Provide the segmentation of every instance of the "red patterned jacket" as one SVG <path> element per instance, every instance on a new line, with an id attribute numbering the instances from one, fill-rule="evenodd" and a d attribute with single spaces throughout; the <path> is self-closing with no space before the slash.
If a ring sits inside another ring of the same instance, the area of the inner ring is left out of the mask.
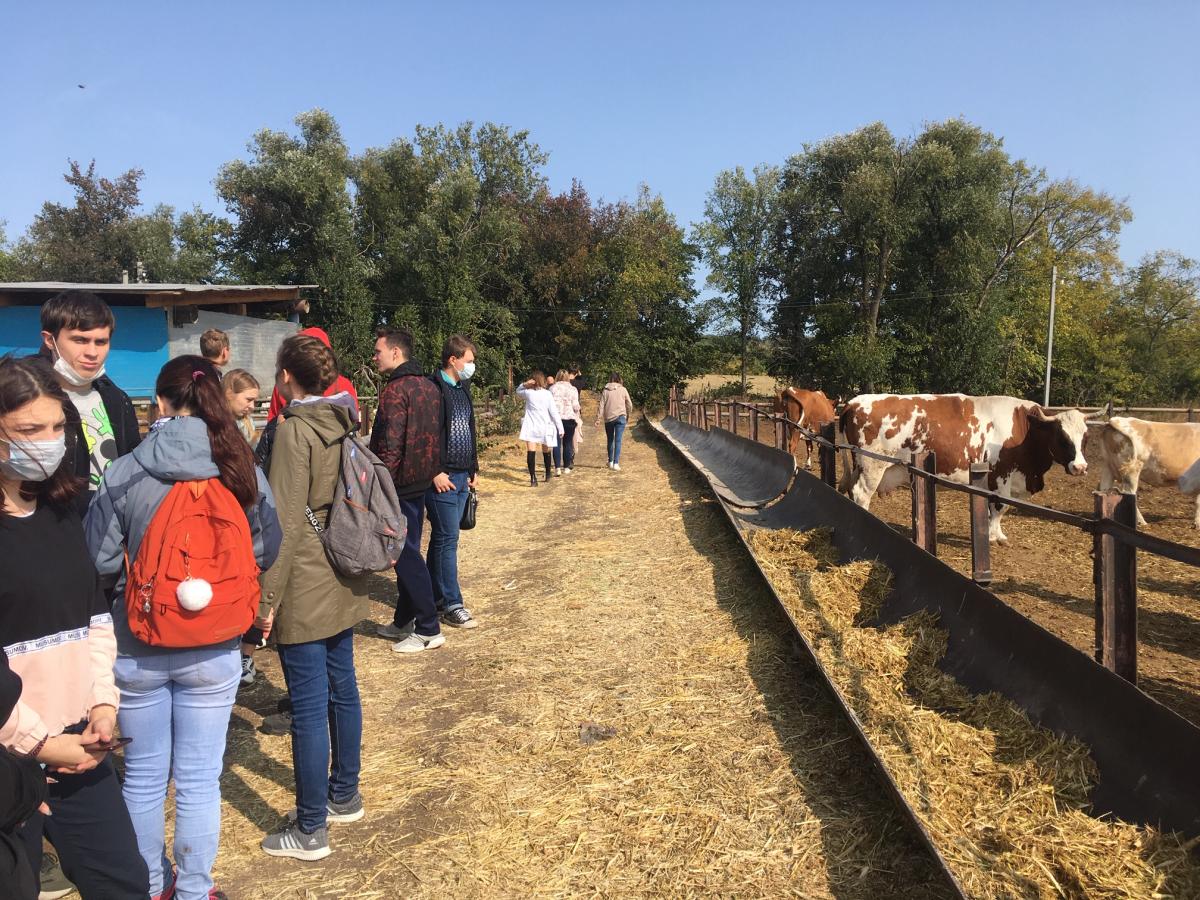
<path id="1" fill-rule="evenodd" d="M 378 409 L 371 433 L 370 447 L 391 471 L 400 499 L 410 499 L 424 495 L 442 466 L 442 400 L 440 391 L 423 373 L 418 363 L 408 361 L 394 370 L 380 393 Z"/>

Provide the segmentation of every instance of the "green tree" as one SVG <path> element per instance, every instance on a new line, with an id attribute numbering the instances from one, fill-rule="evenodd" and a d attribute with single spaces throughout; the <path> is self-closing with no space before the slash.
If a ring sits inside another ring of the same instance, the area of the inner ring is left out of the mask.
<path id="1" fill-rule="evenodd" d="M 367 284 L 372 270 L 356 239 L 350 184 L 355 166 L 337 125 L 330 113 L 317 109 L 296 116 L 297 135 L 265 129 L 257 133 L 248 146 L 249 160 L 234 160 L 221 167 L 216 180 L 217 193 L 234 219 L 226 245 L 226 265 L 234 281 L 288 284 L 317 284 L 321 290 L 320 299 L 313 307 L 314 323 L 326 329 L 346 371 L 361 378 L 369 358 L 370 332 L 377 319 Z"/>
<path id="2" fill-rule="evenodd" d="M 74 202 L 70 205 L 46 202 L 15 249 L 17 267 L 22 277 L 29 280 L 55 280 L 85 282 L 120 282 L 123 269 L 132 273 L 138 259 L 130 227 L 139 203 L 139 184 L 144 172 L 134 168 L 112 180 L 96 175 L 94 160 L 83 170 L 78 162 L 69 160 L 69 171 L 63 178 L 74 190 Z"/>
<path id="3" fill-rule="evenodd" d="M 732 325 L 736 330 L 740 346 L 742 393 L 746 391 L 749 348 L 764 321 L 762 299 L 769 283 L 768 260 L 772 245 L 776 199 L 779 187 L 779 169 L 760 164 L 750 178 L 741 167 L 719 173 L 705 201 L 704 221 L 694 226 L 694 238 L 709 269 L 706 284 L 719 293 L 709 304 L 715 324 Z"/>

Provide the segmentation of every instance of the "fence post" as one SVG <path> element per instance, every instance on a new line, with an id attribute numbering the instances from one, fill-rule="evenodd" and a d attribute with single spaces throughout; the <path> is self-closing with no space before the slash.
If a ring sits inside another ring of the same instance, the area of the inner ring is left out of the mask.
<path id="1" fill-rule="evenodd" d="M 990 516 L 989 503 L 986 497 L 970 494 L 969 499 L 971 540 L 972 550 L 972 579 L 975 583 L 986 586 L 991 584 L 993 577 L 991 567 L 989 533 Z M 985 463 L 973 463 L 970 470 L 970 485 L 987 490 L 990 466 Z"/>
<path id="2" fill-rule="evenodd" d="M 821 477 L 825 484 L 835 489 L 837 488 L 836 451 L 833 446 L 836 442 L 836 423 L 830 422 L 822 426 L 819 432 L 820 436 L 829 442 L 829 447 L 822 443 L 818 445 L 818 458 Z"/>
<path id="3" fill-rule="evenodd" d="M 701 425 L 704 430 L 709 430 L 708 411 L 708 405 L 707 401 L 701 401 L 700 411 L 701 409 Z"/>
<path id="4" fill-rule="evenodd" d="M 738 416 L 739 414 L 738 403 L 735 401 L 730 404 L 731 430 L 734 435 L 738 435 Z"/>
<path id="5" fill-rule="evenodd" d="M 1094 566 L 1096 605 L 1096 659 L 1105 667 L 1132 683 L 1137 684 L 1137 589 L 1135 548 L 1100 530 L 1094 536 Z M 1136 528 L 1136 499 L 1134 494 L 1110 492 L 1095 492 L 1094 499 L 1096 520 L 1108 519 L 1131 528 Z"/>
<path id="6" fill-rule="evenodd" d="M 759 411 L 757 406 L 753 406 L 751 409 L 751 421 L 750 419 L 751 439 L 756 442 L 759 442 Z"/>
<path id="7" fill-rule="evenodd" d="M 1194 409 L 1193 405 L 1189 404 L 1186 421 L 1189 423 L 1193 423 L 1195 420 L 1194 413 Z"/>
<path id="8" fill-rule="evenodd" d="M 1110 398 L 1107 403 L 1106 407 L 1105 414 L 1107 418 L 1111 418 L 1113 414 L 1114 410 L 1114 402 L 1112 398 Z"/>
<path id="9" fill-rule="evenodd" d="M 922 476 L 921 472 L 936 473 L 936 455 L 932 450 L 912 454 L 912 465 L 914 470 L 910 472 L 910 482 L 912 494 L 912 527 L 913 539 L 917 546 L 934 556 L 937 556 L 936 483 L 930 479 Z"/>
<path id="10" fill-rule="evenodd" d="M 773 420 L 775 440 L 774 442 L 776 449 L 785 449 L 785 427 L 783 421 L 778 417 Z"/>

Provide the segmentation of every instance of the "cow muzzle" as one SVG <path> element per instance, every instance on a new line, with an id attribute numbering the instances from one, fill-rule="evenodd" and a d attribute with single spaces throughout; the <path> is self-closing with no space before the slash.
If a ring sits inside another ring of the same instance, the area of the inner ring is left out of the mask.
<path id="1" fill-rule="evenodd" d="M 1074 476 L 1080 476 L 1086 474 L 1087 470 L 1087 462 L 1071 462 L 1065 467 L 1068 474 Z"/>

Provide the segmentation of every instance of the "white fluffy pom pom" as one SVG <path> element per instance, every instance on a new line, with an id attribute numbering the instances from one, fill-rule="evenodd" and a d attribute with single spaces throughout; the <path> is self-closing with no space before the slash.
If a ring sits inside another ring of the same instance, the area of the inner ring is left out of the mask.
<path id="1" fill-rule="evenodd" d="M 186 610 L 195 612 L 204 609 L 211 601 L 213 593 L 211 584 L 203 579 L 193 579 L 189 578 L 180 583 L 177 589 L 177 598 L 181 606 Z"/>

